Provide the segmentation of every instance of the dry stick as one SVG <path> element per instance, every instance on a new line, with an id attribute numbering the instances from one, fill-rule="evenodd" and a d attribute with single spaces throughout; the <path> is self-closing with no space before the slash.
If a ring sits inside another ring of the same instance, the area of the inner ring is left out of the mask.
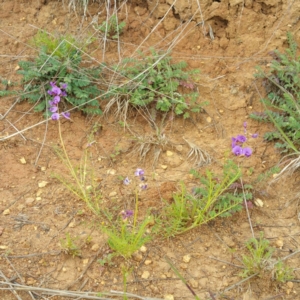
<path id="1" fill-rule="evenodd" d="M 10 256 L 5 256 L 6 257 L 15 259 L 13 258 L 27 258 L 36 256 L 40 256 L 47 255 L 49 254 L 53 256 L 56 255 L 58 255 L 62 252 L 60 251 L 48 251 L 50 252 L 40 253 L 34 253 L 26 255 L 22 255 Z M 1 255 L 3 258 L 4 256 L 5 255 Z"/>
<path id="2" fill-rule="evenodd" d="M 38 162 L 39 158 L 41 154 L 42 150 L 44 147 L 46 140 L 47 133 L 48 129 L 48 122 L 46 122 L 45 131 L 41 146 L 40 146 L 38 154 L 34 163 L 34 166 L 36 166 Z"/>
<path id="3" fill-rule="evenodd" d="M 17 128 L 17 127 L 8 120 L 6 118 L 6 123 L 7 121 L 10 125 L 12 127 L 18 132 L 16 133 L 20 133 L 21 137 L 26 141 L 27 140 L 24 136 Z M 8 113 L 13 107 L 15 104 L 15 102 L 5 114 L 4 117 L 1 113 L 0 116 L 1 117 L 0 120 L 3 120 Z"/>
<path id="4" fill-rule="evenodd" d="M 245 195 L 244 186 L 242 178 L 240 178 L 243 194 L 243 198 L 245 207 L 246 208 L 247 216 L 248 220 L 252 235 L 253 239 L 254 237 L 255 239 L 254 232 L 251 220 L 250 214 L 248 208 L 247 201 Z"/>
<path id="5" fill-rule="evenodd" d="M 11 106 L 6 112 L 4 115 L 0 114 L 0 120 L 3 120 L 13 108 L 17 103 L 18 103 L 19 99 L 18 97 L 13 104 Z"/>
<path id="6" fill-rule="evenodd" d="M 212 256 L 208 256 L 208 258 L 215 260 L 220 262 L 225 263 L 232 266 L 237 267 L 235 268 L 245 269 L 244 267 L 236 265 L 232 263 L 219 259 Z"/>
<path id="7" fill-rule="evenodd" d="M 57 290 L 32 286 L 28 286 L 19 284 L 9 283 L 1 281 L 0 280 L 0 284 L 7 285 L 11 285 L 15 290 L 24 291 L 35 291 L 42 292 L 45 294 L 62 296 L 76 298 L 74 297 L 79 297 L 83 299 L 106 300 L 113 300 L 110 298 L 105 298 L 97 296 L 100 292 L 91 292 L 71 291 Z M 129 293 L 127 293 L 111 290 L 113 291 L 100 293 L 106 296 L 118 296 L 118 295 L 123 297 L 127 296 L 128 297 L 134 297 L 138 299 L 145 300 L 163 300 L 159 298 L 155 298 L 145 297 Z M 0 290 L 9 290 L 9 288 L 0 288 Z"/>
<path id="8" fill-rule="evenodd" d="M 300 251 L 300 250 L 298 250 L 294 252 L 293 253 L 286 256 L 281 259 L 282 261 L 287 259 L 295 255 L 296 253 L 297 255 Z"/>
<path id="9" fill-rule="evenodd" d="M 9 280 L 0 269 L 0 274 L 6 281 L 10 288 L 9 289 L 16 297 L 18 300 L 22 300 L 15 290 L 14 290 L 12 285 L 10 284 Z"/>
<path id="10" fill-rule="evenodd" d="M 18 276 L 21 281 L 21 282 L 25 282 L 24 281 L 20 275 L 17 271 L 14 266 L 10 261 L 6 255 L 5 257 L 6 259 L 9 263 L 11 267 L 12 267 L 16 274 Z M 34 296 L 33 296 L 31 291 L 28 291 L 29 294 L 33 300 L 35 300 Z"/>
<path id="11" fill-rule="evenodd" d="M 93 257 L 82 272 L 78 278 L 67 286 L 65 289 L 67 290 L 76 283 L 83 278 L 84 274 L 86 273 L 88 269 L 95 260 L 102 250 L 103 248 L 102 246 Z"/>
<path id="12" fill-rule="evenodd" d="M 256 273 L 240 281 L 225 289 L 223 292 L 224 293 L 232 289 L 248 280 L 258 275 L 260 273 Z"/>

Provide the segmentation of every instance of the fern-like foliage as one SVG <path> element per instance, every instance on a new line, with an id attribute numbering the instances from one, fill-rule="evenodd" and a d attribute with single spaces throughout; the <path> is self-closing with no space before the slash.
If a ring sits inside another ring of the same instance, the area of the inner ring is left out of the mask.
<path id="1" fill-rule="evenodd" d="M 223 173 L 219 176 L 214 175 L 211 171 L 207 170 L 206 176 L 201 175 L 195 170 L 190 171 L 194 177 L 199 180 L 199 185 L 194 188 L 192 192 L 188 192 L 184 184 L 181 184 L 181 191 L 173 196 L 174 201 L 170 204 L 165 206 L 163 210 L 162 217 L 157 221 L 162 229 L 164 234 L 169 237 L 177 235 L 213 220 L 218 217 L 228 217 L 241 210 L 244 196 L 243 194 L 238 193 L 234 185 L 241 176 L 241 171 L 235 163 L 229 160 L 224 166 Z M 245 193 L 247 200 L 252 199 L 252 195 L 248 187 Z"/>
<path id="2" fill-rule="evenodd" d="M 199 112 L 205 103 L 197 103 L 199 95 L 195 85 L 192 80 L 193 76 L 198 73 L 198 69 L 192 72 L 184 71 L 187 66 L 186 62 L 172 63 L 171 56 L 167 53 L 158 53 L 152 49 L 151 55 L 147 56 L 143 53 L 139 52 L 139 58 L 126 58 L 114 69 L 129 82 L 121 87 L 114 87 L 111 92 L 115 95 L 121 96 L 133 106 L 137 108 L 154 107 L 157 111 L 166 112 L 173 110 L 176 115 L 183 115 L 184 118 L 188 118 L 190 112 Z"/>
<path id="3" fill-rule="evenodd" d="M 251 117 L 257 120 L 267 122 L 273 122 L 277 130 L 265 133 L 265 140 L 270 141 L 276 141 L 275 146 L 283 152 L 286 152 L 292 149 L 296 152 L 300 144 L 300 62 L 300 58 L 297 54 L 297 45 L 290 33 L 287 34 L 289 47 L 283 54 L 276 50 L 270 53 L 273 58 L 270 68 L 270 72 L 266 73 L 259 69 L 257 77 L 264 78 L 264 82 L 267 93 L 267 97 L 261 100 L 263 103 L 266 109 L 264 114 L 252 114 Z"/>
<path id="4" fill-rule="evenodd" d="M 34 110 L 38 112 L 43 112 L 47 118 L 50 114 L 48 108 L 48 102 L 51 98 L 47 91 L 50 87 L 49 83 L 52 81 L 59 83 L 67 83 L 67 92 L 68 96 L 64 98 L 64 105 L 70 104 L 76 107 L 83 112 L 89 114 L 102 114 L 98 99 L 93 99 L 100 96 L 101 92 L 96 83 L 99 79 L 102 69 L 101 67 L 91 68 L 82 67 L 82 57 L 80 51 L 63 37 L 55 38 L 43 32 L 37 35 L 33 42 L 40 47 L 38 55 L 33 61 L 19 61 L 20 70 L 17 72 L 23 76 L 20 84 L 24 89 L 18 92 L 20 96 L 20 101 L 26 101 L 35 104 Z M 8 92 L 0 91 L 0 97 L 9 94 Z"/>

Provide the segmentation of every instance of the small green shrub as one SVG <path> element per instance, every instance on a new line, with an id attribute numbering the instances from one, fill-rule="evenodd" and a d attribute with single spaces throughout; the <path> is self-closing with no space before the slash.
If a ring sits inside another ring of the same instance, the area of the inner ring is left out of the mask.
<path id="1" fill-rule="evenodd" d="M 244 267 L 244 271 L 240 275 L 243 277 L 247 277 L 255 274 L 260 277 L 262 277 L 266 274 L 272 274 L 272 279 L 281 282 L 285 282 L 294 278 L 292 269 L 282 262 L 282 260 L 276 260 L 272 258 L 275 249 L 271 247 L 269 241 L 265 239 L 261 231 L 259 238 L 251 238 L 246 242 L 246 246 L 248 254 L 243 255 L 242 260 Z"/>
<path id="2" fill-rule="evenodd" d="M 170 53 L 158 53 L 152 49 L 151 54 L 147 56 L 143 53 L 139 52 L 139 58 L 125 58 L 114 70 L 129 82 L 120 86 L 116 86 L 112 87 L 111 92 L 112 96 L 121 98 L 121 101 L 127 101 L 136 108 L 154 108 L 158 111 L 165 112 L 174 111 L 176 115 L 183 115 L 184 118 L 188 118 L 191 112 L 200 112 L 201 108 L 205 103 L 197 103 L 199 95 L 195 85 L 192 80 L 197 71 L 183 71 L 187 66 L 186 62 L 172 63 Z M 189 90 L 188 94 L 182 90 Z M 181 86 L 182 91 L 178 90 Z"/>
<path id="3" fill-rule="evenodd" d="M 114 39 L 118 39 L 120 34 L 122 33 L 126 25 L 126 24 L 124 21 L 119 23 L 118 18 L 116 14 L 114 14 L 107 20 L 109 21 L 103 21 L 102 23 L 97 29 L 104 34 L 106 34 L 109 38 Z"/>
<path id="4" fill-rule="evenodd" d="M 12 91 L 11 94 L 19 94 L 21 102 L 25 100 L 31 103 L 35 104 L 34 110 L 38 112 L 43 112 L 46 117 L 50 116 L 48 100 L 50 100 L 50 96 L 46 92 L 49 88 L 49 83 L 55 81 L 67 83 L 67 90 L 68 97 L 63 98 L 65 101 L 75 107 L 87 114 L 101 114 L 102 112 L 98 100 L 92 99 L 99 96 L 101 92 L 95 83 L 97 82 L 102 71 L 102 67 L 86 68 L 81 66 L 82 59 L 82 55 L 80 51 L 74 43 L 75 39 L 69 36 L 67 37 L 63 36 L 56 38 L 44 32 L 39 32 L 32 41 L 39 49 L 38 55 L 34 61 L 20 61 L 19 65 L 21 69 L 17 72 L 23 76 L 21 83 L 24 87 L 24 91 Z M 6 91 L 0 91 L 0 96 L 4 96 L 10 93 Z M 70 37 L 71 41 L 66 40 Z"/>
<path id="5" fill-rule="evenodd" d="M 265 107 L 265 112 L 251 114 L 251 118 L 261 121 L 274 123 L 277 131 L 267 132 L 264 137 L 266 141 L 276 141 L 275 146 L 283 152 L 286 152 L 290 150 L 297 152 L 300 144 L 300 60 L 300 56 L 297 56 L 297 45 L 290 33 L 288 33 L 287 36 L 289 44 L 289 48 L 283 54 L 276 50 L 270 53 L 274 59 L 272 60 L 269 72 L 266 73 L 260 69 L 256 76 L 259 78 L 264 78 L 264 83 L 267 93 L 267 98 L 260 99 Z"/>
<path id="6" fill-rule="evenodd" d="M 236 193 L 234 188 L 231 188 L 234 184 L 241 176 L 241 171 L 232 161 L 228 161 L 224 167 L 222 176 L 217 176 L 209 171 L 206 172 L 206 176 L 201 176 L 197 171 L 193 170 L 191 172 L 195 178 L 199 179 L 200 183 L 199 187 L 194 188 L 192 192 L 187 192 L 185 185 L 181 184 L 182 190 L 173 196 L 173 203 L 165 205 L 160 222 L 160 226 L 166 236 L 174 236 L 206 223 L 218 217 L 227 217 L 242 209 L 243 195 Z M 246 194 L 246 199 L 252 197 L 251 193 L 248 198 Z"/>

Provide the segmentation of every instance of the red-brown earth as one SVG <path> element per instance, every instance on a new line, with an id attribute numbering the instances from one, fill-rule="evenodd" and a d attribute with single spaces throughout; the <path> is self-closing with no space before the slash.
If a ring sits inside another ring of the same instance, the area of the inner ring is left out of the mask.
<path id="1" fill-rule="evenodd" d="M 93 34 L 97 39 L 85 50 L 90 56 L 85 59 L 96 65 L 101 62 L 111 65 L 119 61 L 119 57 L 132 57 L 137 49 L 171 49 L 174 61 L 186 60 L 190 69 L 199 69 L 201 73 L 196 81 L 200 100 L 209 102 L 204 111 L 187 120 L 169 115 L 164 124 L 163 132 L 168 143 L 160 148 L 162 152 L 155 165 L 153 149 L 142 159 L 135 150 L 135 137 L 155 140 L 155 133 L 143 116 L 137 112 L 130 112 L 127 121 L 130 128 L 125 130 L 112 112 L 100 117 L 86 116 L 78 112 L 72 112 L 71 121 L 61 121 L 63 139 L 72 162 L 79 165 L 86 144 L 95 124 L 102 124 L 94 135 L 94 142 L 91 148 L 91 163 L 103 197 L 103 204 L 120 210 L 134 208 L 134 185 L 124 186 L 120 177 L 132 177 L 136 168 L 143 168 L 146 172 L 148 188 L 140 194 L 140 212 L 142 216 L 150 207 L 159 213 L 165 199 L 172 202 L 172 194 L 180 187 L 179 182 L 183 180 L 189 189 L 197 184 L 188 172 L 194 167 L 202 174 L 207 169 L 219 173 L 228 156 L 243 168 L 243 182 L 253 183 L 258 176 L 280 162 L 281 157 L 274 145 L 263 140 L 264 133 L 272 128 L 272 124 L 261 124 L 249 118 L 250 112 L 263 111 L 258 91 L 265 95 L 261 82 L 254 80 L 255 66 L 268 67 L 271 60 L 269 52 L 275 49 L 283 51 L 287 46 L 286 33 L 291 31 L 296 41 L 300 42 L 300 1 L 282 0 L 210 0 L 198 1 L 177 0 L 171 9 L 171 0 L 123 1 L 110 7 L 110 15 L 117 6 L 119 20 L 127 23 L 120 39 L 120 51 L 114 41 L 105 44 L 101 35 L 95 35 L 91 20 L 101 23 L 106 19 L 106 10 L 103 1 L 91 1 L 85 17 L 80 9 L 74 10 L 60 1 L 1 0 L 0 5 L 0 78 L 13 81 L 20 78 L 17 72 L 19 61 L 33 59 L 38 53 L 30 41 L 40 28 L 52 33 L 71 34 L 82 40 Z M 109 252 L 105 237 L 99 229 L 99 220 L 82 201 L 69 192 L 57 179 L 53 178 L 53 173 L 67 175 L 67 170 L 54 151 L 54 146 L 61 146 L 57 122 L 45 120 L 41 113 L 35 113 L 31 104 L 23 102 L 13 106 L 15 98 L 1 97 L 0 144 L 0 280 L 31 286 L 60 290 L 101 292 L 112 290 L 123 291 L 123 269 L 125 265 L 131 270 L 127 280 L 127 291 L 141 296 L 172 299 L 194 299 L 192 294 L 172 270 L 165 257 L 169 258 L 201 299 L 300 299 L 299 272 L 299 254 L 292 255 L 286 262 L 294 271 L 295 280 L 287 283 L 273 281 L 271 272 L 261 277 L 254 277 L 242 283 L 239 275 L 242 255 L 246 253 L 245 243 L 252 235 L 246 209 L 228 218 L 221 218 L 186 233 L 167 240 L 158 238 L 146 245 L 147 251 L 132 259 L 118 258 L 102 267 L 97 261 L 106 258 Z M 254 197 L 263 200 L 263 207 L 255 206 L 250 210 L 250 219 L 256 238 L 261 232 L 275 249 L 274 258 L 283 258 L 300 250 L 298 172 L 270 185 L 270 179 L 254 184 Z M 248 140 L 253 152 L 252 157 L 234 157 L 231 153 L 231 137 L 242 133 L 245 120 L 248 125 L 248 133 L 259 133 L 259 138 Z M 187 157 L 191 149 L 186 140 L 193 143 L 210 155 L 212 162 L 199 168 Z M 81 257 L 73 257 L 64 253 L 60 247 L 68 232 L 81 250 Z M 20 299 L 50 299 L 45 293 L 44 298 L 24 291 L 17 291 Z M 0 290 L 0 299 L 16 299 L 16 295 L 9 291 Z M 69 299 L 62 296 L 55 296 L 51 299 Z M 46 186 L 38 187 L 43 180 L 47 182 Z M 188 263 L 184 258 L 187 254 L 191 257 Z"/>

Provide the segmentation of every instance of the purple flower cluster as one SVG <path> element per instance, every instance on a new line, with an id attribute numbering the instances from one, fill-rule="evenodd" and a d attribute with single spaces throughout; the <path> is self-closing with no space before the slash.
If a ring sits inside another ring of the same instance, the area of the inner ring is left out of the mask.
<path id="1" fill-rule="evenodd" d="M 51 118 L 53 120 L 58 120 L 60 116 L 59 112 L 58 105 L 61 99 L 61 97 L 66 97 L 67 95 L 66 91 L 67 85 L 66 83 L 61 83 L 59 88 L 56 84 L 56 82 L 50 82 L 51 89 L 49 91 L 48 89 L 48 94 L 54 97 L 53 98 L 49 103 L 50 106 L 49 111 L 52 113 Z M 70 119 L 70 113 L 68 112 L 62 112 L 61 115 L 66 118 L 69 119 Z"/>
<path id="2" fill-rule="evenodd" d="M 144 176 L 145 172 L 143 169 L 139 169 L 138 167 L 134 173 L 135 176 L 140 178 L 139 179 L 143 182 L 139 185 L 142 190 L 145 190 L 147 188 L 147 184 L 145 182 L 144 184 L 145 178 Z M 131 181 L 127 176 L 123 181 L 124 186 L 125 185 L 129 185 Z"/>
<path id="3" fill-rule="evenodd" d="M 121 211 L 121 213 L 123 220 L 127 220 L 128 218 L 132 217 L 134 212 L 132 211 L 134 210 L 125 210 Z"/>
<path id="4" fill-rule="evenodd" d="M 237 135 L 236 137 L 232 137 L 231 140 L 232 140 L 231 145 L 232 149 L 232 153 L 237 156 L 243 156 L 250 157 L 252 154 L 252 149 L 249 147 L 243 147 L 243 145 L 247 140 L 246 136 L 244 135 Z M 248 133 L 247 132 L 247 124 L 245 121 L 243 125 L 244 129 L 244 134 Z M 258 134 L 253 134 L 252 137 L 254 138 L 258 137 Z"/>

